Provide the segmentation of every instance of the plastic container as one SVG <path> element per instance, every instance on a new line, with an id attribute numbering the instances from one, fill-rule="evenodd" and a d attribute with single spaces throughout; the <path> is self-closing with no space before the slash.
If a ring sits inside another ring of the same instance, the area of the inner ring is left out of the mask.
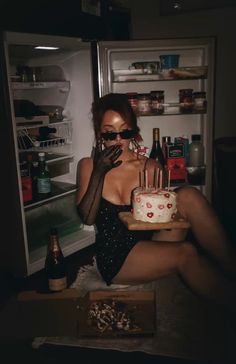
<path id="1" fill-rule="evenodd" d="M 189 166 L 194 167 L 199 167 L 204 165 L 204 147 L 201 141 L 201 135 L 199 134 L 193 134 L 192 137 L 192 141 L 189 146 Z"/>
<path id="2" fill-rule="evenodd" d="M 170 54 L 172 55 L 160 55 L 160 61 L 161 69 L 178 68 L 179 64 L 179 59 L 180 55 L 175 54 L 175 55 Z"/>

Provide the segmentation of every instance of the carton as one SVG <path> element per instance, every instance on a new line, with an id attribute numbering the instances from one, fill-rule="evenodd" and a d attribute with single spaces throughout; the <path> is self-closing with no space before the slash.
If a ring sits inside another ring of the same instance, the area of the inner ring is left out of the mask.
<path id="1" fill-rule="evenodd" d="M 68 336 L 66 335 L 81 337 L 85 336 L 104 337 L 123 337 L 141 335 L 145 336 L 154 334 L 156 330 L 155 296 L 155 292 L 151 290 L 147 291 L 92 291 L 81 297 L 78 290 L 74 289 L 67 289 L 61 292 L 49 294 L 45 293 L 38 293 L 34 291 L 22 292 L 18 295 L 18 315 L 24 317 L 24 325 L 28 332 L 28 336 Z"/>

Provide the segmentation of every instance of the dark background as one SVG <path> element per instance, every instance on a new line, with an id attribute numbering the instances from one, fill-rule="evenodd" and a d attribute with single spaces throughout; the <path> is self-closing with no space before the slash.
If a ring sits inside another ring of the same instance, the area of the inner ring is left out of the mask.
<path id="1" fill-rule="evenodd" d="M 116 4 L 111 0 L 104 0 L 100 1 L 100 16 L 93 15 L 86 11 L 82 11 L 82 4 L 81 0 L 60 0 L 56 1 L 52 0 L 28 1 L 24 0 L 18 1 L 8 0 L 0 0 L 0 30 L 23 32 L 71 36 L 79 37 L 90 40 L 122 40 L 129 39 L 130 31 L 130 13 L 129 9 Z M 96 4 L 96 0 L 90 0 L 90 2 Z"/>

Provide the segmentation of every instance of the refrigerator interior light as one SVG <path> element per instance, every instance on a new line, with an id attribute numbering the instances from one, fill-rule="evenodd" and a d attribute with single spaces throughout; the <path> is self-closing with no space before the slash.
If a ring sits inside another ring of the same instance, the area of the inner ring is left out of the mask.
<path id="1" fill-rule="evenodd" d="M 38 49 L 49 50 L 55 50 L 59 49 L 59 47 L 45 46 L 35 46 L 34 49 Z"/>

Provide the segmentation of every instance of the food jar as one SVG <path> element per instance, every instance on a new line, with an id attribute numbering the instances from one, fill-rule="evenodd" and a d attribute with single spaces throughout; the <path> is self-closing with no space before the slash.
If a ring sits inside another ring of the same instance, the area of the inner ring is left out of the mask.
<path id="1" fill-rule="evenodd" d="M 191 112 L 192 112 L 193 106 L 193 89 L 180 89 L 179 92 L 179 96 L 180 112 L 186 113 Z"/>
<path id="2" fill-rule="evenodd" d="M 134 92 L 129 92 L 131 93 L 126 93 L 126 94 L 128 98 L 128 100 L 131 106 L 135 113 L 137 112 L 138 104 L 138 93 Z"/>
<path id="3" fill-rule="evenodd" d="M 206 111 L 207 102 L 206 99 L 206 92 L 202 91 L 198 92 L 194 92 L 193 95 L 193 107 L 195 111 Z"/>
<path id="4" fill-rule="evenodd" d="M 164 91 L 162 90 L 158 90 L 156 91 L 152 91 L 150 92 L 151 106 L 151 112 L 154 114 L 162 114 L 164 111 Z"/>
<path id="5" fill-rule="evenodd" d="M 138 97 L 138 106 L 137 110 L 140 115 L 146 115 L 151 113 L 151 102 L 150 95 L 148 94 L 139 94 Z"/>

